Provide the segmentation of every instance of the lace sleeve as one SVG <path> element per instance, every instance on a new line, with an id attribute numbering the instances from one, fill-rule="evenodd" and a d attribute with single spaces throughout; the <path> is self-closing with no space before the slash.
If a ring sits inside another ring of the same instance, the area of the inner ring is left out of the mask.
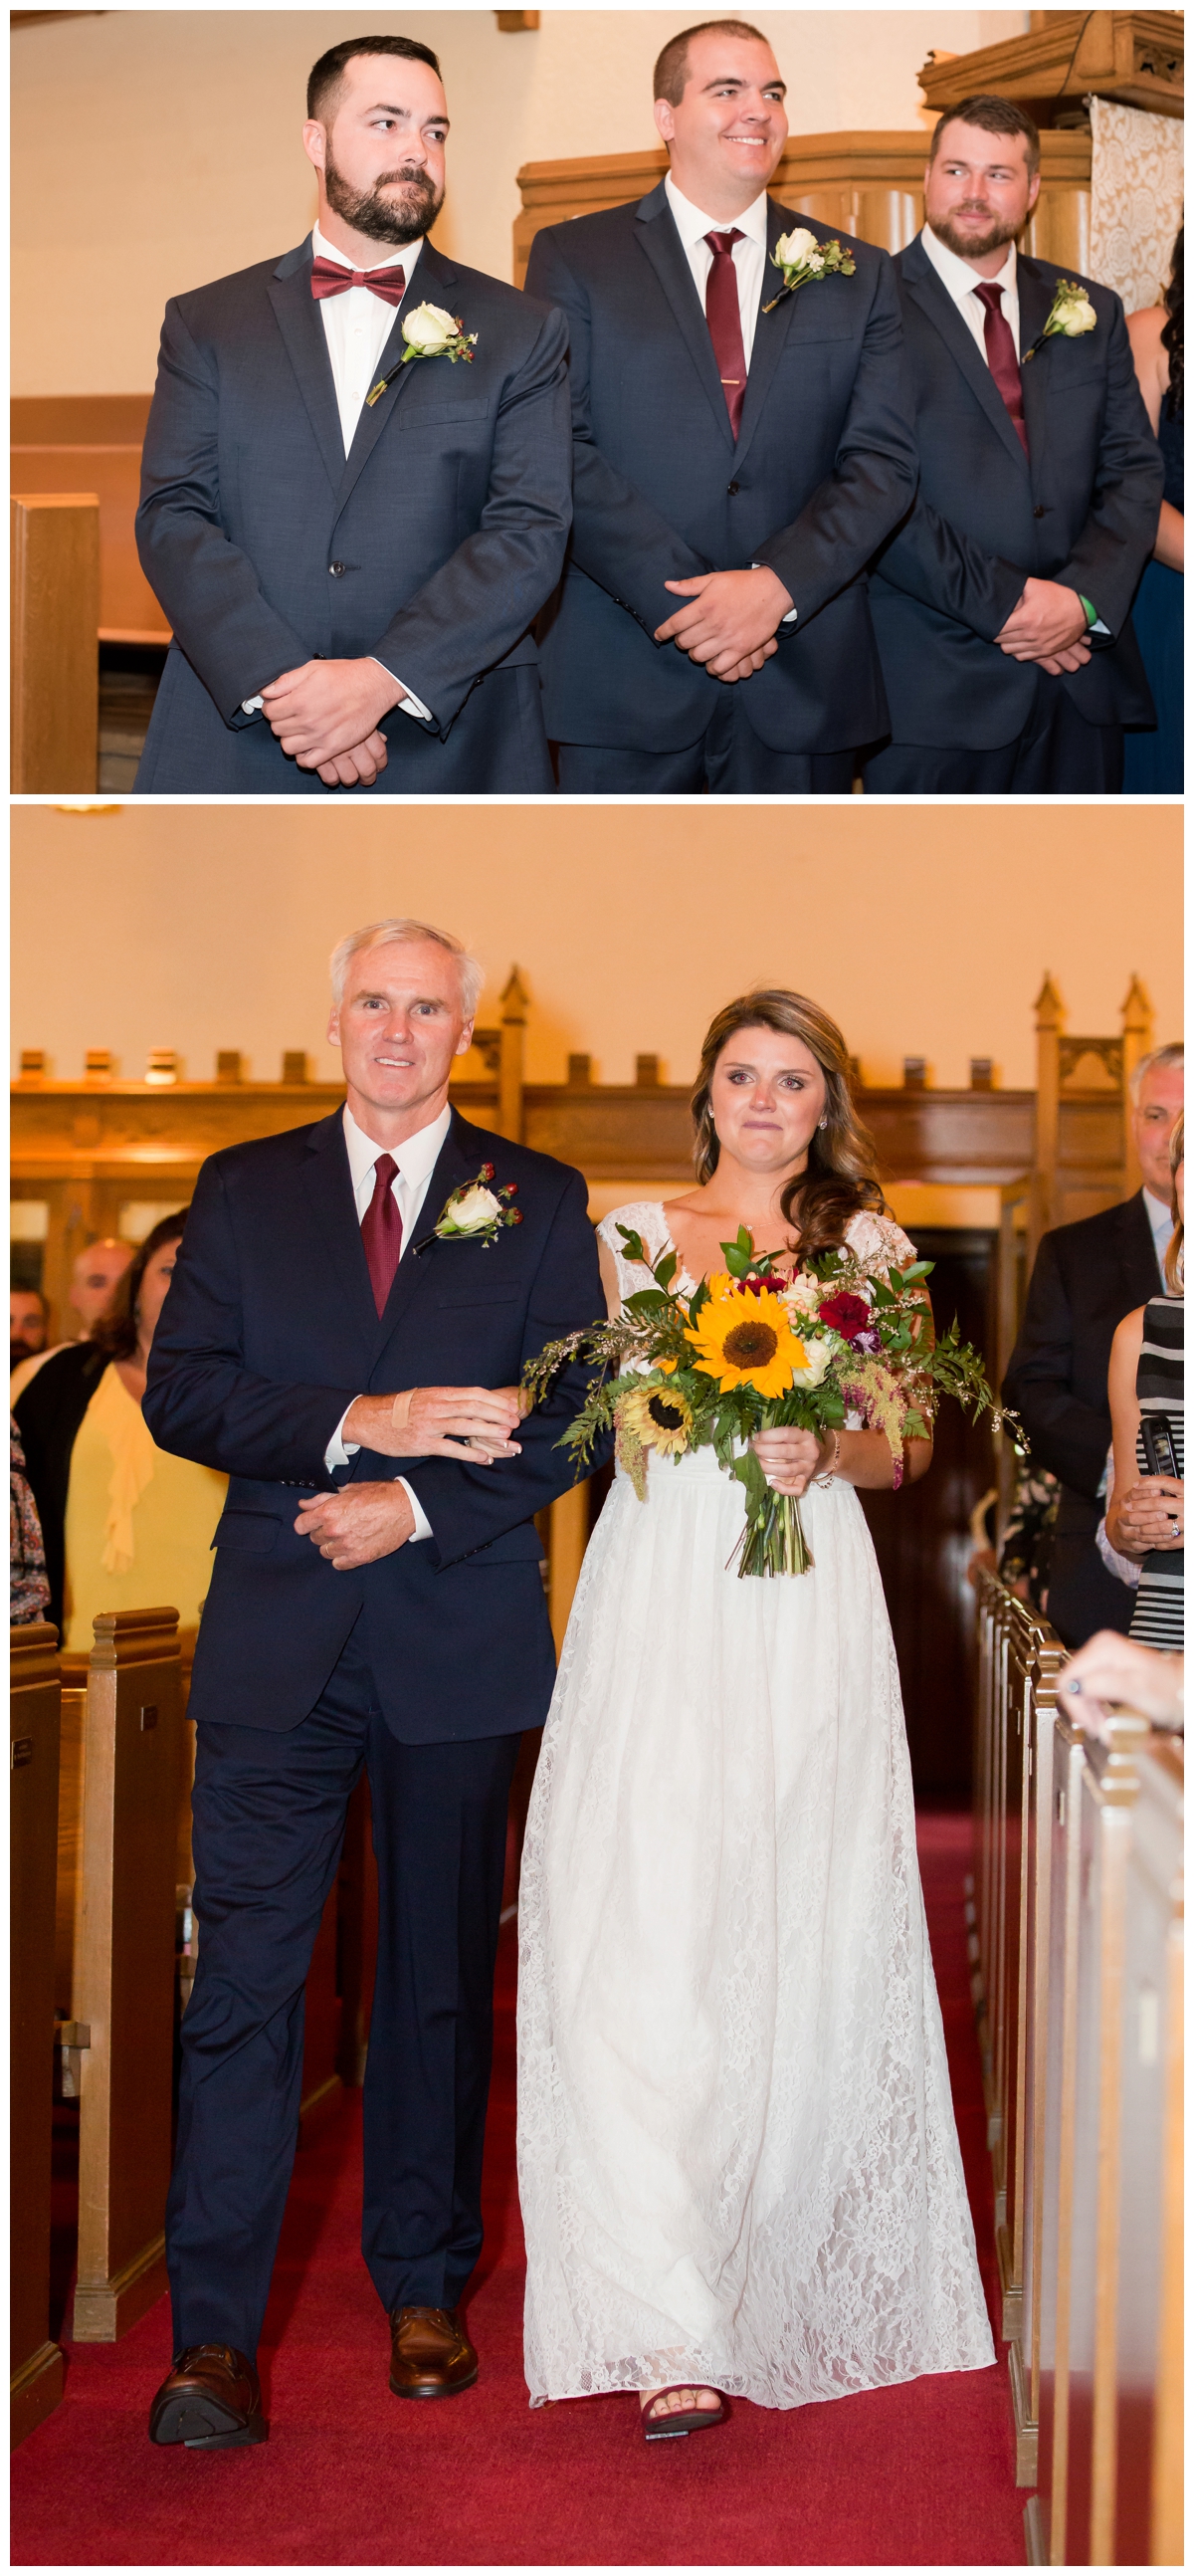
<path id="1" fill-rule="evenodd" d="M 846 1240 L 850 1249 L 863 1264 L 882 1268 L 901 1267 L 917 1258 L 915 1247 L 900 1226 L 890 1217 L 876 1215 L 868 1211 L 859 1211 L 846 1228 Z"/>
<path id="2" fill-rule="evenodd" d="M 624 1204 L 611 1211 L 597 1226 L 598 1237 L 614 1260 L 620 1297 L 622 1301 L 636 1290 L 652 1285 L 641 1265 L 627 1261 L 619 1227 L 626 1226 L 639 1232 L 650 1261 L 657 1260 L 667 1239 L 667 1227 L 659 1201 Z"/>

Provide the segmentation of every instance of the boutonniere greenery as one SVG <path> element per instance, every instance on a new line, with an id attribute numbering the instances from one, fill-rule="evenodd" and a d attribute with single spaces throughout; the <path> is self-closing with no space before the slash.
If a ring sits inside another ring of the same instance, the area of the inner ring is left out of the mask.
<path id="1" fill-rule="evenodd" d="M 478 333 L 465 334 L 462 320 L 429 303 L 424 303 L 402 318 L 401 333 L 407 344 L 395 366 L 372 387 L 366 397 L 367 407 L 375 404 L 399 368 L 417 358 L 448 357 L 452 364 L 461 359 L 471 364 Z"/>
<path id="2" fill-rule="evenodd" d="M 849 249 L 844 250 L 839 240 L 824 242 L 805 229 L 797 229 L 777 239 L 771 262 L 781 270 L 784 282 L 780 293 L 761 309 L 768 314 L 787 294 L 794 293 L 805 284 L 833 274 L 855 275 L 855 263 Z"/>
<path id="3" fill-rule="evenodd" d="M 1098 316 L 1082 285 L 1062 278 L 1058 283 L 1050 312 L 1040 335 L 1022 354 L 1021 365 L 1027 363 L 1051 336 L 1078 337 L 1096 328 Z"/>
<path id="4" fill-rule="evenodd" d="M 492 1188 L 496 1167 L 485 1162 L 474 1180 L 460 1186 L 451 1193 L 433 1230 L 436 1238 L 447 1241 L 459 1239 L 480 1240 L 487 1250 L 501 1228 L 515 1226 L 522 1222 L 521 1212 L 507 1203 L 517 1195 L 517 1183 Z"/>

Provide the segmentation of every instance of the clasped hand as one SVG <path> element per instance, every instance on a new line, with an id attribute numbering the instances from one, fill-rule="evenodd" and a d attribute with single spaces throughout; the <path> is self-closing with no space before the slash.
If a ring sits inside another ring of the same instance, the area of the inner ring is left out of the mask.
<path id="1" fill-rule="evenodd" d="M 1115 1515 L 1115 1530 L 1111 1541 L 1118 1551 L 1130 1557 L 1143 1557 L 1154 1550 L 1175 1551 L 1183 1546 L 1184 1482 L 1167 1476 L 1142 1477 L 1126 1493 Z"/>
<path id="2" fill-rule="evenodd" d="M 779 579 L 767 566 L 718 571 L 680 581 L 667 581 L 664 588 L 684 599 L 685 605 L 654 631 L 656 643 L 675 642 L 680 650 L 729 685 L 756 673 L 776 650 L 776 630 L 795 604 Z"/>
<path id="3" fill-rule="evenodd" d="M 521 1448 L 507 1436 L 521 1418 L 523 1404 L 519 1388 L 440 1388 L 406 1389 L 397 1394 L 357 1398 L 344 1420 L 343 1440 L 391 1457 L 446 1456 L 473 1465 L 492 1465 L 497 1457 L 517 1458 Z M 355 1482 L 340 1490 L 317 1494 L 302 1507 L 294 1525 L 297 1534 L 307 1536 L 336 1570 L 353 1570 L 394 1552 L 409 1540 L 415 1528 L 414 1511 L 403 1483 L 397 1479 Z"/>
<path id="4" fill-rule="evenodd" d="M 776 1492 L 797 1497 L 803 1495 L 817 1474 L 823 1472 L 832 1451 L 832 1435 L 821 1439 L 810 1430 L 780 1427 L 755 1434 L 751 1444 L 770 1487 Z"/>
<path id="5" fill-rule="evenodd" d="M 1022 661 L 1035 661 L 1051 675 L 1078 670 L 1090 659 L 1090 647 L 1084 640 L 1088 630 L 1087 614 L 1077 594 L 1064 584 L 1029 577 L 1017 605 L 994 640 L 1005 654 Z"/>
<path id="6" fill-rule="evenodd" d="M 386 739 L 376 730 L 382 716 L 401 701 L 406 693 L 376 661 L 368 656 L 351 659 L 315 659 L 282 675 L 261 692 L 265 716 L 285 753 L 304 769 L 316 769 L 326 786 L 370 784 L 387 765 Z"/>

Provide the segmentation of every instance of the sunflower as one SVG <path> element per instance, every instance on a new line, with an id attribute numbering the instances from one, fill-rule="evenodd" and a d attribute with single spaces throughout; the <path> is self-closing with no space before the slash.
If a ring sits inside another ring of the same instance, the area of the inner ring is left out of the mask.
<path id="1" fill-rule="evenodd" d="M 775 1292 L 764 1286 L 740 1286 L 723 1273 L 710 1278 L 710 1296 L 686 1337 L 695 1348 L 701 1368 L 725 1390 L 748 1384 L 763 1396 L 779 1396 L 791 1389 L 794 1371 L 806 1365 L 805 1347 L 792 1329 L 789 1311 Z"/>
<path id="2" fill-rule="evenodd" d="M 652 1448 L 664 1455 L 680 1456 L 689 1448 L 693 1427 L 693 1416 L 687 1400 L 679 1389 L 644 1386 L 622 1398 L 618 1406 L 619 1431 L 628 1431 L 645 1447 Z"/>

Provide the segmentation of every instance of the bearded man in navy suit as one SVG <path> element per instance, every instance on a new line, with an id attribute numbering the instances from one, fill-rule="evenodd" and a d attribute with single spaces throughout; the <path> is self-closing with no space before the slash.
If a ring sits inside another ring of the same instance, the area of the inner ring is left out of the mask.
<path id="1" fill-rule="evenodd" d="M 559 1443 L 587 1382 L 574 1366 L 521 1424 L 517 1385 L 526 1359 L 604 1312 L 596 1248 L 581 1174 L 466 1123 L 447 1101 L 452 1059 L 467 1050 L 482 973 L 448 934 L 402 919 L 371 924 L 336 950 L 330 1038 L 343 1052 L 347 1106 L 312 1126 L 218 1152 L 201 1169 L 155 1347 L 143 1409 L 161 1448 L 220 1467 L 231 1478 L 195 1662 L 189 1713 L 198 1721 L 193 1822 L 200 1966 L 183 2023 L 178 2141 L 166 2226 L 176 2359 L 150 2413 L 151 2439 L 210 2449 L 265 2439 L 255 2357 L 298 2133 L 306 1971 L 341 1848 L 348 1799 L 367 1766 L 379 1876 L 379 1948 L 364 2098 L 364 2256 L 391 2327 L 391 2389 L 408 2398 L 450 2397 L 474 2385 L 478 2361 L 458 2309 L 482 2243 L 480 2188 L 508 1798 L 520 1736 L 545 1720 L 555 1672 L 533 1515 L 575 1481 Z"/>
<path id="2" fill-rule="evenodd" d="M 871 604 L 891 713 L 892 741 L 864 765 L 867 792 L 932 795 L 1117 793 L 1122 785 L 1124 727 L 1155 724 L 1154 709 L 1130 617 L 1132 599 L 1155 542 L 1165 472 L 1135 375 L 1122 305 L 1114 292 L 1017 251 L 1016 240 L 1039 196 L 1039 135 L 1015 101 L 978 96 L 939 119 L 925 175 L 925 228 L 895 260 L 921 470 L 916 503 L 872 567 Z"/>
<path id="3" fill-rule="evenodd" d="M 887 734 L 887 709 L 867 603 L 866 561 L 910 504 L 917 466 L 901 371 L 898 299 L 887 254 L 847 237 L 848 272 L 823 258 L 831 228 L 774 205 L 766 194 L 788 135 L 783 82 L 769 44 L 750 24 L 727 19 L 691 28 L 665 45 L 655 69 L 655 113 L 672 165 L 665 179 L 640 202 L 540 230 L 531 248 L 527 288 L 567 314 L 574 437 L 574 527 L 563 589 L 541 626 L 545 701 L 561 790 L 581 794 L 789 794 L 850 792 L 855 750 Z M 786 287 L 776 248 L 794 228 L 813 267 L 794 291 Z"/>
<path id="4" fill-rule="evenodd" d="M 435 55 L 412 39 L 377 35 L 335 45 L 311 71 L 304 145 L 319 179 L 319 221 L 300 247 L 171 301 L 144 449 L 138 544 L 143 568 L 175 632 L 136 781 L 136 793 L 279 795 L 348 787 L 407 796 L 552 791 L 532 623 L 557 582 L 570 515 L 570 455 L 563 319 L 508 286 L 445 258 L 426 237 L 443 200 L 447 110 Z"/>

